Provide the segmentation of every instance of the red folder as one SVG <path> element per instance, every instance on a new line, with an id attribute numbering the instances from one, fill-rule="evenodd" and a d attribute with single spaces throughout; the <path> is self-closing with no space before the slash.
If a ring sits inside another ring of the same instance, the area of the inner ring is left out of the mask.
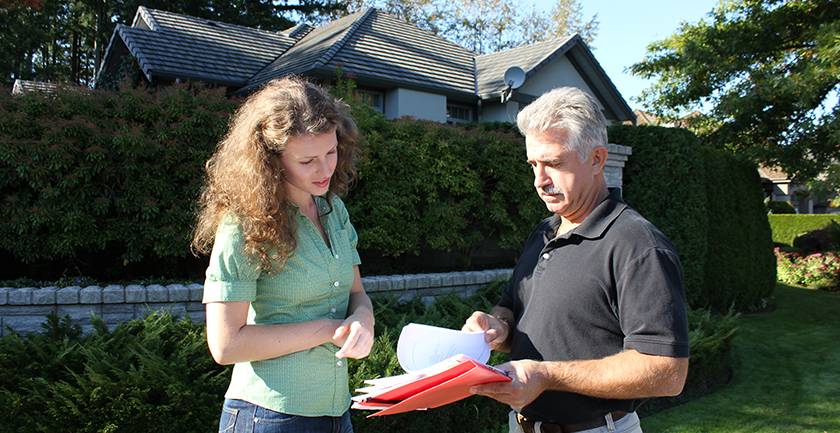
<path id="1" fill-rule="evenodd" d="M 507 373 L 463 355 L 457 355 L 416 373 L 405 375 L 405 380 L 397 380 L 394 384 L 377 387 L 365 388 L 370 393 L 353 398 L 355 409 L 380 410 L 368 417 L 390 415 L 415 410 L 421 410 L 439 407 L 471 396 L 470 387 L 481 384 L 496 382 L 507 382 L 511 380 Z"/>

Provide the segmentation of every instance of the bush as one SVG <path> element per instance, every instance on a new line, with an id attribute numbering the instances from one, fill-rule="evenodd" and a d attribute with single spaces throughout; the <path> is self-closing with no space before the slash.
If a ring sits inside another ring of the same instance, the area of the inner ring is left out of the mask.
<path id="1" fill-rule="evenodd" d="M 626 201 L 663 231 L 675 243 L 682 262 L 688 303 L 694 308 L 711 308 L 717 312 L 726 312 L 733 306 L 739 310 L 750 310 L 763 305 L 775 286 L 775 269 L 761 186 L 754 166 L 738 160 L 727 152 L 705 148 L 691 132 L 683 129 L 646 126 L 636 127 L 620 125 L 609 128 L 610 142 L 632 146 L 633 154 L 626 164 L 624 176 L 624 190 Z"/>
<path id="2" fill-rule="evenodd" d="M 705 292 L 702 303 L 693 306 L 710 308 L 723 313 L 733 306 L 740 311 L 763 309 L 773 292 L 776 282 L 776 268 L 770 229 L 763 201 L 763 193 L 755 164 L 742 161 L 723 151 L 712 149 L 704 149 L 708 222 L 708 253 L 706 265 Z"/>
<path id="3" fill-rule="evenodd" d="M 636 127 L 622 126 L 610 126 L 608 133 L 610 142 L 632 147 L 633 153 L 625 165 L 623 191 L 626 201 L 661 230 L 674 242 L 680 256 L 684 271 L 684 281 L 689 305 L 696 306 L 703 305 L 705 301 L 704 284 L 704 272 L 707 255 L 707 244 L 708 216 L 703 210 L 708 208 L 703 179 L 703 159 L 696 136 L 684 129 L 644 126 Z"/>
<path id="4" fill-rule="evenodd" d="M 145 262 L 152 272 L 177 272 L 190 256 L 188 247 L 193 220 L 192 205 L 196 200 L 203 173 L 203 165 L 223 131 L 235 102 L 225 98 L 224 91 L 172 86 L 154 94 L 139 90 L 116 93 L 91 93 L 71 92 L 55 95 L 32 93 L 21 96 L 0 95 L 0 194 L 4 198 L 0 210 L 0 259 L 32 265 L 7 267 L 3 272 L 18 271 L 13 277 L 55 278 L 63 270 L 80 269 L 83 273 L 107 277 L 124 276 L 135 265 Z"/>
<path id="5" fill-rule="evenodd" d="M 0 96 L 0 191 L 4 200 L 0 210 L 0 260 L 18 264 L 4 269 L 3 278 L 55 279 L 68 273 L 111 279 L 158 275 L 200 278 L 207 262 L 191 257 L 189 246 L 196 199 L 203 176 L 203 165 L 224 132 L 236 101 L 227 99 L 221 91 L 175 86 L 151 94 L 142 90 L 46 95 Z M 521 137 L 510 132 L 474 130 L 416 120 L 388 121 L 365 106 L 354 107 L 354 113 L 367 143 L 359 168 L 359 179 L 346 201 L 358 231 L 366 274 L 513 266 L 520 243 L 547 211 L 533 191 Z M 440 269 L 433 269 L 435 255 Z M 496 255 L 486 258 L 487 250 Z"/>
<path id="6" fill-rule="evenodd" d="M 785 252 L 776 247 L 775 251 L 777 259 L 778 275 L 779 281 L 788 284 L 800 285 L 807 287 L 835 291 L 840 289 L 840 255 L 835 252 L 816 253 L 805 255 L 795 252 Z"/>
<path id="7" fill-rule="evenodd" d="M 28 431 L 65 432 L 142 432 L 151 431 L 185 433 L 215 431 L 224 393 L 230 377 L 230 368 L 216 365 L 208 352 L 203 325 L 177 320 L 167 314 L 154 314 L 143 320 L 129 321 L 108 332 L 100 320 L 94 320 L 95 332 L 85 336 L 66 319 L 49 318 L 43 334 L 10 335 L 0 338 L 0 402 L 6 410 L 0 433 Z M 458 329 L 473 310 L 488 310 L 499 296 L 500 284 L 493 284 L 466 300 L 453 296 L 442 296 L 429 308 L 419 300 L 401 304 L 392 298 L 374 298 L 377 316 L 375 345 L 368 359 L 350 362 L 351 388 L 359 387 L 365 379 L 402 373 L 394 352 L 401 327 L 410 321 Z M 505 422 L 509 408 L 487 398 L 471 397 L 459 402 L 426 412 L 414 412 L 367 420 L 368 411 L 351 411 L 356 431 L 447 432 L 497 432 Z M 685 395 L 698 395 L 724 383 L 729 376 L 729 348 L 735 329 L 733 316 L 717 317 L 705 312 L 690 312 L 691 361 Z M 662 399 L 644 405 L 646 409 L 667 407 L 681 400 Z M 505 357 L 494 353 L 490 364 L 504 363 Z"/>
<path id="8" fill-rule="evenodd" d="M 821 228 L 826 226 L 832 222 L 840 223 L 840 215 L 826 214 L 800 214 L 796 215 L 767 215 L 772 232 L 772 238 L 773 242 L 781 245 L 792 246 L 794 239 L 798 236 L 813 230 Z"/>
<path id="9" fill-rule="evenodd" d="M 807 232 L 796 237 L 793 242 L 793 247 L 805 253 L 835 250 L 840 249 L 840 224 L 833 220 L 829 224 L 819 229 Z"/>
<path id="10" fill-rule="evenodd" d="M 767 204 L 767 209 L 768 213 L 773 214 L 796 214 L 795 210 L 791 204 L 785 201 L 769 201 Z"/>

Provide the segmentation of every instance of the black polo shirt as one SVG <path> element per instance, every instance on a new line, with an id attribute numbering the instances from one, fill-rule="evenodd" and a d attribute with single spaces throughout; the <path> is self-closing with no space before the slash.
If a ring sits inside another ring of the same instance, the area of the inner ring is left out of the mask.
<path id="1" fill-rule="evenodd" d="M 619 190 L 612 191 L 579 226 L 560 236 L 554 237 L 561 218 L 554 216 L 544 220 L 529 237 L 499 304 L 513 311 L 516 325 L 512 337 L 511 360 L 527 359 L 551 361 L 600 359 L 630 348 L 645 354 L 681 357 L 689 356 L 688 331 L 681 265 L 675 247 L 657 228 L 621 200 Z M 546 391 L 522 410 L 523 415 L 532 420 L 557 423 L 574 423 L 598 418 L 611 411 L 634 411 L 641 400 L 610 400 L 557 391 Z"/>

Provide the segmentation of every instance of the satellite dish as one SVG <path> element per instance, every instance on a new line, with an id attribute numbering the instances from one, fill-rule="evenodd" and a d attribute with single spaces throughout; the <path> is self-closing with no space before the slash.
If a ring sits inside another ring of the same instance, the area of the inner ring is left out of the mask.
<path id="1" fill-rule="evenodd" d="M 506 85 L 512 89 L 517 89 L 524 83 L 525 79 L 525 73 L 523 69 L 517 66 L 513 66 L 508 68 L 504 74 L 504 81 Z"/>
<path id="2" fill-rule="evenodd" d="M 502 94 L 501 101 L 502 103 L 506 103 L 510 98 L 512 96 L 513 90 L 518 88 L 525 82 L 525 73 L 523 69 L 516 66 L 512 66 L 505 71 L 504 76 L 504 82 L 506 87 Z"/>

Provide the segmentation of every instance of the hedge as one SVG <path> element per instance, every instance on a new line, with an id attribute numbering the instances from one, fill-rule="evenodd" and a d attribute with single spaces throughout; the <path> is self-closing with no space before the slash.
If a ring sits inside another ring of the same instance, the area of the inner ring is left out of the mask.
<path id="1" fill-rule="evenodd" d="M 214 364 L 207 348 L 203 324 L 194 324 L 186 320 L 179 321 L 167 314 L 153 314 L 145 319 L 127 322 L 109 331 L 99 319 L 94 319 L 95 332 L 84 336 L 66 319 L 51 318 L 46 324 L 44 333 L 24 336 L 13 334 L 0 338 L 0 402 L 5 412 L 0 432 L 125 432 L 200 433 L 216 430 L 222 401 L 230 376 L 230 368 Z M 489 308 L 498 297 L 500 285 L 495 284 L 466 300 L 451 296 L 442 297 L 429 308 L 418 300 L 401 304 L 390 298 L 374 300 L 377 316 L 375 345 L 368 359 L 350 362 L 351 388 L 359 386 L 363 379 L 401 373 L 394 351 L 400 328 L 411 321 L 458 329 L 473 310 Z M 441 408 L 372 419 L 365 418 L 370 412 L 352 410 L 352 416 L 356 432 L 498 432 L 506 422 L 508 407 L 486 398 L 471 397 Z M 704 311 L 689 314 L 692 358 L 684 396 L 698 396 L 724 383 L 731 374 L 730 361 L 731 343 L 735 329 L 735 317 L 714 318 Z M 648 412 L 679 403 L 681 398 L 650 401 L 641 408 Z M 504 363 L 504 358 L 494 353 L 491 364 Z"/>
<path id="2" fill-rule="evenodd" d="M 188 248 L 196 199 L 203 174 L 203 165 L 223 133 L 236 101 L 227 99 L 221 91 L 176 86 L 154 93 L 137 90 L 115 93 L 100 92 L 48 95 L 0 96 L 0 192 L 4 198 L 0 213 L 0 259 L 17 265 L 6 268 L 4 277 L 58 278 L 67 273 L 110 279 L 158 275 L 200 278 L 206 263 L 191 256 Z M 360 237 L 360 246 L 367 274 L 438 270 L 428 256 L 439 255 L 438 265 L 452 269 L 513 266 L 519 244 L 547 211 L 532 190 L 529 168 L 523 163 L 522 138 L 499 130 L 472 134 L 462 128 L 417 120 L 388 121 L 365 107 L 355 107 L 354 114 L 367 140 L 355 187 L 346 200 Z M 487 259 L 487 250 L 497 254 Z"/>
<path id="3" fill-rule="evenodd" d="M 221 90 L 193 90 L 179 85 L 153 94 L 138 89 L 117 94 L 72 92 L 57 95 L 31 94 L 19 96 L 0 95 L 0 193 L 4 199 L 0 210 L 0 260 L 25 266 L 9 266 L 4 272 L 21 272 L 9 276 L 56 277 L 66 272 L 112 278 L 132 273 L 130 265 L 147 264 L 139 273 L 177 273 L 181 268 L 179 261 L 188 258 L 194 204 L 202 178 L 202 167 L 223 132 L 236 101 L 227 99 Z"/>
<path id="4" fill-rule="evenodd" d="M 623 189 L 625 200 L 666 234 L 675 243 L 683 265 L 685 286 L 689 303 L 693 305 L 703 304 L 704 288 L 704 274 L 707 252 L 708 216 L 703 210 L 708 208 L 703 179 L 703 160 L 697 137 L 687 130 L 676 128 L 613 126 L 608 131 L 609 141 L 632 147 L 633 153 L 627 161 L 623 175 Z"/>
<path id="5" fill-rule="evenodd" d="M 0 278 L 27 277 L 42 280 L 79 275 L 107 280 L 160 276 L 199 280 L 206 266 L 205 259 L 192 257 L 188 248 L 196 200 L 205 162 L 223 133 L 236 101 L 226 98 L 222 91 L 175 85 L 154 93 L 141 90 L 89 93 L 0 95 L 0 220 L 0 260 L 10 264 L 0 271 Z M 390 121 L 362 105 L 355 105 L 354 115 L 366 140 L 356 183 L 346 200 L 358 232 L 365 274 L 418 272 L 513 266 L 522 241 L 547 211 L 533 190 L 530 168 L 524 162 L 523 140 L 511 124 L 472 125 L 466 128 L 408 119 Z M 759 196 L 748 166 L 728 161 L 734 157 L 706 152 L 693 134 L 678 128 L 613 126 L 609 131 L 610 141 L 634 148 L 624 172 L 625 199 L 673 239 L 682 258 L 689 303 L 695 307 L 751 309 L 772 290 L 765 277 L 774 271 L 768 264 L 773 252 L 765 250 L 766 218 L 759 216 L 753 203 Z M 351 87 L 336 90 L 350 95 Z"/>
<path id="6" fill-rule="evenodd" d="M 691 132 L 683 129 L 648 126 L 633 127 L 621 125 L 609 128 L 610 142 L 631 146 L 634 152 L 625 166 L 624 189 L 626 201 L 663 231 L 675 244 L 682 260 L 688 302 L 694 308 L 711 308 L 718 312 L 725 312 L 732 308 L 746 311 L 764 307 L 775 286 L 775 263 L 761 186 L 755 165 L 740 160 L 726 151 L 708 148 Z"/>
<path id="7" fill-rule="evenodd" d="M 789 246 L 793 246 L 793 240 L 798 236 L 807 232 L 825 227 L 832 221 L 840 223 L 840 214 L 773 214 L 768 216 L 769 223 L 772 230 L 772 238 L 773 242 L 781 245 Z"/>

